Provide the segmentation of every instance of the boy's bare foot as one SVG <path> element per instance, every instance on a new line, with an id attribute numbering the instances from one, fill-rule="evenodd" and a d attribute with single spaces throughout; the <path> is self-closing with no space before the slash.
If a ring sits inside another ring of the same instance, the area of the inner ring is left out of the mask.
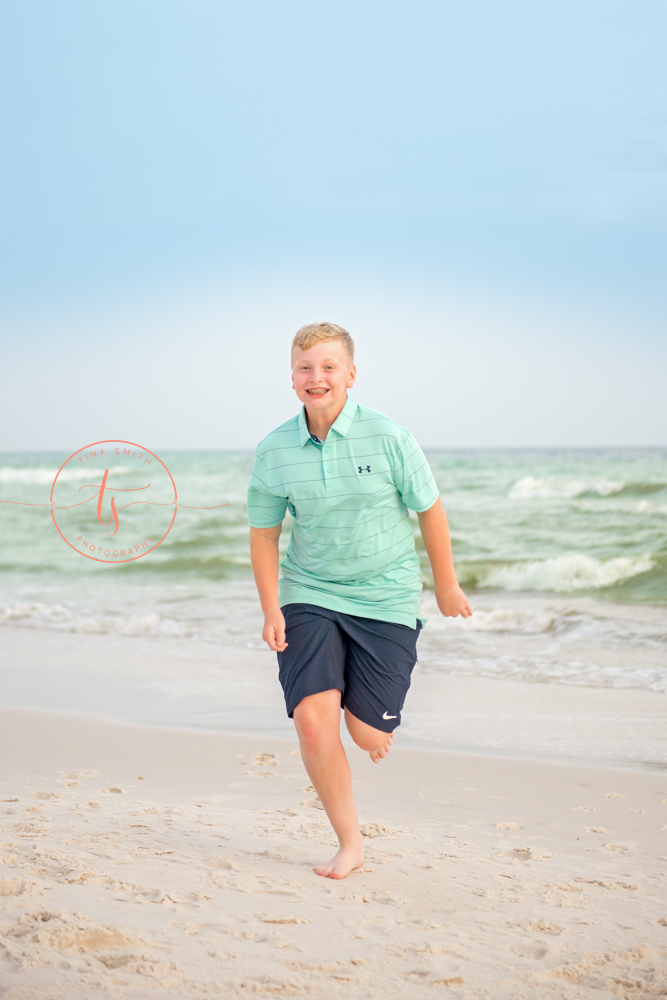
<path id="1" fill-rule="evenodd" d="M 331 861 L 326 864 L 314 867 L 314 872 L 323 877 L 327 877 L 335 879 L 342 879 L 348 876 L 353 870 L 362 866 L 364 862 L 363 845 L 363 838 L 360 834 L 360 842 L 358 846 L 346 847 L 341 847 Z"/>
<path id="2" fill-rule="evenodd" d="M 378 749 L 369 752 L 369 755 L 374 764 L 385 758 L 391 749 L 391 744 L 393 740 L 393 734 L 389 734 L 385 743 Z"/>

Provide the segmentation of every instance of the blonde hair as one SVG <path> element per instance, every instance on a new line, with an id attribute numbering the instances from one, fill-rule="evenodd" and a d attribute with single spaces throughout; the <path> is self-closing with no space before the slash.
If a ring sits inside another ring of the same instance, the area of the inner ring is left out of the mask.
<path id="1" fill-rule="evenodd" d="M 295 335 L 292 344 L 292 349 L 297 348 L 308 350 L 317 343 L 336 340 L 341 342 L 353 363 L 354 359 L 354 341 L 348 332 L 340 326 L 327 322 L 320 322 L 302 326 Z"/>

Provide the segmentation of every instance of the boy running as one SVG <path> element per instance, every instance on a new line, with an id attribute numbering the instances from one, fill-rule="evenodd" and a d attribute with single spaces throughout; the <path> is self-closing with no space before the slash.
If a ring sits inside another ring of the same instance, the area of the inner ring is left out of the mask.
<path id="1" fill-rule="evenodd" d="M 352 739 L 377 763 L 389 753 L 416 660 L 416 643 L 422 623 L 419 617 L 421 572 L 408 510 L 415 510 L 433 574 L 437 604 L 444 616 L 467 618 L 473 613 L 455 575 L 447 519 L 427 460 L 410 432 L 382 413 L 360 405 L 346 394 L 355 383 L 354 344 L 348 332 L 335 324 L 321 323 L 301 327 L 292 344 L 292 385 L 303 406 L 300 413 L 269 434 L 258 447 L 248 493 L 251 562 L 265 620 L 262 637 L 277 655 L 288 716 L 293 718 L 305 767 L 339 841 L 340 849 L 329 863 L 313 868 L 321 876 L 341 879 L 363 864 L 363 838 L 359 829 L 348 760 L 340 736 L 341 707 Z M 289 546 L 279 568 L 279 536 L 287 508 L 293 517 Z"/>

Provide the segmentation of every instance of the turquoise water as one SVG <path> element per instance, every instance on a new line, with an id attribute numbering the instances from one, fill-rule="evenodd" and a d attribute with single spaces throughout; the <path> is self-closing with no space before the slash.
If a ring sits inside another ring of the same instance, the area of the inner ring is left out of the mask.
<path id="1" fill-rule="evenodd" d="M 637 686 L 663 692 L 667 685 L 667 448 L 625 449 L 444 450 L 427 452 L 450 520 L 458 575 L 477 612 L 468 624 L 439 618 L 430 590 L 432 583 L 420 537 L 416 542 L 422 559 L 425 588 L 423 607 L 430 620 L 420 644 L 437 669 L 548 682 Z M 261 621 L 250 570 L 245 497 L 253 456 L 250 452 L 160 452 L 176 483 L 179 502 L 190 507 L 221 507 L 215 510 L 178 509 L 173 528 L 159 547 L 142 559 L 111 565 L 84 558 L 67 545 L 56 531 L 48 504 L 52 480 L 68 455 L 51 453 L 0 453 L 0 501 L 0 522 L 0 622 L 4 627 L 181 638 L 261 647 Z M 129 522 L 137 538 L 155 529 L 155 508 L 135 506 Z M 73 495 L 91 476 L 76 468 L 69 477 Z M 82 518 L 78 524 L 95 522 L 91 504 Z"/>
<path id="2" fill-rule="evenodd" d="M 599 450 L 431 451 L 428 455 L 449 516 L 460 580 L 467 588 L 530 592 L 587 593 L 601 599 L 656 603 L 667 603 L 667 449 Z M 0 567 L 2 573 L 35 576 L 54 573 L 64 579 L 113 572 L 119 580 L 152 578 L 230 580 L 246 575 L 249 565 L 244 494 L 252 462 L 251 453 L 211 452 L 161 453 L 177 484 L 180 502 L 193 506 L 228 505 L 216 511 L 179 510 L 174 528 L 162 545 L 146 558 L 112 567 L 75 557 L 55 531 L 49 509 L 0 503 L 0 524 L 3 540 Z M 0 454 L 0 500 L 48 504 L 51 481 L 65 457 L 51 453 Z M 429 580 L 428 565 L 419 539 L 426 584 Z M 142 511 L 137 511 L 140 533 Z"/>

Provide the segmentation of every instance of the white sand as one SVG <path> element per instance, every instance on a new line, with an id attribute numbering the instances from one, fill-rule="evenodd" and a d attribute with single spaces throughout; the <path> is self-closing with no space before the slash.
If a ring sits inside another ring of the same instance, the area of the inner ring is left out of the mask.
<path id="1" fill-rule="evenodd" d="M 639 998 L 664 996 L 667 990 L 667 773 L 660 770 L 608 769 L 400 748 L 400 735 L 390 758 L 375 767 L 361 751 L 351 751 L 357 796 L 367 837 L 366 868 L 340 883 L 316 877 L 310 867 L 332 855 L 336 847 L 300 762 L 296 742 L 128 726 L 81 716 L 1 709 L 0 993 L 3 1000 L 99 998 L 293 996 L 363 998 L 447 996 L 477 998 Z"/>

